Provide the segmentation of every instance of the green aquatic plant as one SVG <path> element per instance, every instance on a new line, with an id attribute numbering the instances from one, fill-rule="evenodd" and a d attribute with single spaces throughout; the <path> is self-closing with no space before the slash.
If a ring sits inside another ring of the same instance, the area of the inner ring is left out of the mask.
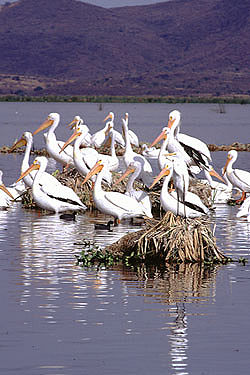
<path id="1" fill-rule="evenodd" d="M 99 246 L 94 243 L 90 241 L 83 241 L 81 244 L 84 248 L 79 255 L 75 255 L 75 256 L 77 260 L 77 265 L 88 268 L 94 265 L 97 265 L 97 267 L 103 266 L 108 267 L 110 267 L 117 263 L 121 259 L 108 251 L 103 251 Z"/>

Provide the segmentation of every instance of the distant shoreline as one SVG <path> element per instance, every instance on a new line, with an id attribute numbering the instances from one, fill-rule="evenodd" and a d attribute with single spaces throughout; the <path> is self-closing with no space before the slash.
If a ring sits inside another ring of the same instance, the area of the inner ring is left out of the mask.
<path id="1" fill-rule="evenodd" d="M 27 95 L 23 96 L 15 95 L 0 95 L 0 102 L 64 102 L 68 103 L 72 102 L 93 103 L 171 103 L 207 103 L 230 104 L 250 104 L 250 96 L 215 97 L 211 96 L 207 97 L 203 97 L 196 96 L 198 97 L 188 96 L 190 97 L 158 96 L 113 96 L 105 95 L 101 96 L 95 95 L 85 95 L 87 96 L 77 95 L 62 96 L 58 95 L 38 96 L 31 96 Z M 221 108 L 222 113 L 224 108 Z"/>

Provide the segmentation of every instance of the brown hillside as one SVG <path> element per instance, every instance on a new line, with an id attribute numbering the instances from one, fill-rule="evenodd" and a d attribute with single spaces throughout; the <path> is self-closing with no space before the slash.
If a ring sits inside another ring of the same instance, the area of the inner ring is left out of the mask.
<path id="1" fill-rule="evenodd" d="M 0 88 L 2 94 L 20 92 L 39 95 L 50 94 L 74 95 L 78 94 L 143 95 L 189 95 L 206 94 L 217 95 L 250 94 L 250 2 L 246 0 L 180 0 L 152 5 L 107 9 L 73 0 L 20 0 L 19 2 L 0 8 L 0 71 L 2 84 Z"/>

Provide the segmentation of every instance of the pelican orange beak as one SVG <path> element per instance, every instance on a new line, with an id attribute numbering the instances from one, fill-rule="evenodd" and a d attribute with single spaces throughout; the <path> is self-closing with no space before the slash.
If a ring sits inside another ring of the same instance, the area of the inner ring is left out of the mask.
<path id="1" fill-rule="evenodd" d="M 40 166 L 35 160 L 32 165 L 24 172 L 21 175 L 16 182 L 19 182 L 21 180 L 31 172 L 34 170 L 38 170 L 40 167 Z"/>
<path id="2" fill-rule="evenodd" d="M 170 116 L 168 122 L 168 128 L 170 128 L 170 130 L 173 125 L 175 121 L 176 120 L 171 117 L 173 116 Z"/>
<path id="3" fill-rule="evenodd" d="M 4 184 L 0 184 L 0 189 L 3 191 L 14 200 L 14 197 L 13 196 L 9 191 Z"/>
<path id="4" fill-rule="evenodd" d="M 112 119 L 112 117 L 110 113 L 105 117 L 106 118 L 102 121 L 104 122 L 108 120 L 108 119 Z"/>
<path id="5" fill-rule="evenodd" d="M 103 169 L 104 165 L 103 165 L 101 160 L 99 160 L 91 169 L 87 174 L 85 177 L 85 178 L 82 184 L 86 183 L 90 178 L 96 174 L 97 174 Z"/>
<path id="6" fill-rule="evenodd" d="M 135 168 L 131 166 L 128 166 L 127 170 L 124 173 L 114 184 L 114 186 L 118 184 L 128 176 L 135 171 Z"/>
<path id="7" fill-rule="evenodd" d="M 169 167 L 167 166 L 163 168 L 161 172 L 160 172 L 158 176 L 156 176 L 153 182 L 149 188 L 150 189 L 162 178 L 169 175 L 170 173 Z"/>
<path id="8" fill-rule="evenodd" d="M 226 181 L 213 169 L 210 171 L 209 172 L 210 175 L 215 177 L 224 183 L 226 183 Z"/>
<path id="9" fill-rule="evenodd" d="M 153 141 L 149 147 L 152 147 L 158 143 L 163 139 L 166 139 L 167 138 L 167 134 L 165 130 L 163 130 L 157 138 Z"/>
<path id="10" fill-rule="evenodd" d="M 78 120 L 79 119 L 75 118 L 66 126 L 69 127 L 72 129 L 78 124 Z"/>
<path id="11" fill-rule="evenodd" d="M 61 149 L 59 153 L 59 154 L 64 151 L 64 149 L 78 137 L 82 134 L 77 128 L 74 132 L 68 139 L 64 144 Z"/>
<path id="12" fill-rule="evenodd" d="M 46 129 L 54 123 L 54 121 L 48 117 L 39 127 L 38 129 L 33 132 L 33 136 L 34 135 L 45 129 Z"/>
<path id="13" fill-rule="evenodd" d="M 9 151 L 9 153 L 13 152 L 16 148 L 20 148 L 21 147 L 26 146 L 27 142 L 23 137 L 21 138 L 13 144 Z"/>
<path id="14" fill-rule="evenodd" d="M 224 175 L 227 169 L 227 167 L 229 163 L 232 158 L 229 156 L 227 156 L 227 158 L 225 166 L 224 166 L 222 175 Z"/>
<path id="15" fill-rule="evenodd" d="M 171 152 L 173 153 L 167 153 L 163 155 L 167 157 L 170 156 L 175 156 L 178 154 L 175 152 Z"/>
<path id="16" fill-rule="evenodd" d="M 112 128 L 113 127 L 109 124 L 108 123 L 108 127 L 106 131 L 105 132 L 105 138 L 107 136 Z"/>

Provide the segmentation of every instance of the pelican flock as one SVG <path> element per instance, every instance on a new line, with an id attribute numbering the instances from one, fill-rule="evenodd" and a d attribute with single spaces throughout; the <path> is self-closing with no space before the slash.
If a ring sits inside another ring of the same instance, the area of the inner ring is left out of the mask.
<path id="1" fill-rule="evenodd" d="M 157 185 L 160 190 L 160 204 L 165 211 L 170 211 L 177 215 L 191 218 L 208 215 L 211 211 L 202 201 L 198 195 L 189 191 L 190 182 L 191 178 L 200 180 L 198 174 L 203 172 L 212 190 L 214 204 L 225 204 L 232 196 L 233 189 L 238 189 L 243 193 L 239 203 L 244 202 L 238 212 L 237 217 L 246 217 L 250 222 L 250 197 L 246 197 L 250 192 L 250 172 L 239 169 L 233 169 L 233 165 L 237 158 L 237 151 L 233 150 L 229 151 L 222 175 L 215 171 L 211 155 L 206 143 L 199 139 L 180 132 L 182 116 L 180 111 L 174 110 L 169 113 L 166 124 L 154 139 L 149 147 L 145 142 L 140 145 L 137 135 L 129 127 L 129 113 L 125 113 L 121 124 L 122 134 L 115 129 L 115 114 L 111 112 L 104 118 L 105 126 L 93 133 L 80 115 L 75 116 L 69 125 L 73 132 L 66 141 L 58 140 L 55 132 L 60 123 L 60 114 L 55 112 L 49 114 L 44 121 L 33 133 L 27 131 L 10 147 L 10 152 L 21 147 L 25 146 L 24 156 L 20 168 L 20 176 L 12 186 L 6 188 L 2 181 L 2 171 L 0 171 L 0 207 L 7 208 L 24 193 L 27 189 L 31 189 L 34 200 L 38 207 L 57 214 L 69 211 L 73 214 L 78 211 L 84 212 L 87 208 L 87 201 L 83 202 L 74 190 L 64 185 L 55 177 L 46 171 L 48 158 L 41 156 L 30 162 L 33 137 L 42 131 L 47 130 L 44 134 L 44 141 L 49 157 L 64 168 L 76 169 L 83 179 L 83 185 L 90 179 L 93 183 L 92 195 L 96 208 L 104 214 L 112 216 L 117 224 L 122 220 L 136 217 L 147 218 L 152 218 L 152 204 L 150 195 Z M 111 190 L 114 185 L 118 186 L 128 176 L 126 190 L 121 192 Z M 153 163 L 156 159 L 158 168 L 157 177 L 153 171 Z M 108 146 L 108 152 L 103 153 L 99 150 L 103 145 Z M 117 146 L 121 148 L 122 155 L 118 157 L 116 152 Z M 136 185 L 136 181 L 140 181 L 141 185 L 140 190 Z M 159 148 L 154 147 L 158 142 L 162 142 Z M 114 174 L 122 172 L 119 176 L 114 179 Z M 218 179 L 213 181 L 212 176 Z M 159 183 L 163 178 L 163 184 Z"/>

